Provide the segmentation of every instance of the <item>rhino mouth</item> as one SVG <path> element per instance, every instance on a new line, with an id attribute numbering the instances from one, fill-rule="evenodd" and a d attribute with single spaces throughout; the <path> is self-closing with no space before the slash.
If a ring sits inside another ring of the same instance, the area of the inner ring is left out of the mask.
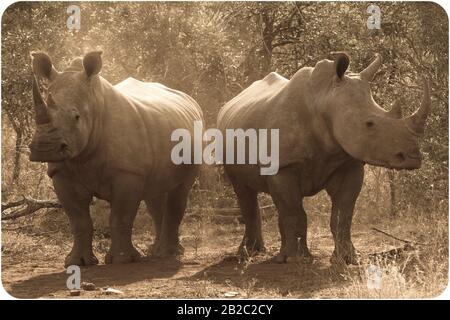
<path id="1" fill-rule="evenodd" d="M 417 169 L 421 167 L 422 158 L 419 156 L 414 156 L 401 154 L 397 154 L 392 162 L 380 159 L 366 161 L 366 163 L 371 165 L 388 168 L 388 169 L 401 170 L 412 170 Z"/>
<path id="2" fill-rule="evenodd" d="M 37 148 L 33 146 L 30 146 L 30 151 L 29 160 L 33 162 L 61 162 L 66 160 L 70 158 L 72 153 L 69 148 L 66 144 L 62 144 L 57 147 L 43 147 Z"/>

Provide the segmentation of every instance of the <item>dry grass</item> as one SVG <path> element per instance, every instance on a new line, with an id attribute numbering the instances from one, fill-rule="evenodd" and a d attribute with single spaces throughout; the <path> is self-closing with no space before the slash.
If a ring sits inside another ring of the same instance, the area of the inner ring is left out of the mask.
<path id="1" fill-rule="evenodd" d="M 279 246 L 279 237 L 275 212 L 266 210 L 263 216 L 264 224 L 264 234 L 268 252 L 245 263 L 232 259 L 243 234 L 243 225 L 236 223 L 219 223 L 212 221 L 210 210 L 202 214 L 203 218 L 194 220 L 186 219 L 183 225 L 181 237 L 186 253 L 180 264 L 164 261 L 145 261 L 141 263 L 121 266 L 100 266 L 83 269 L 83 278 L 102 286 L 110 286 L 122 290 L 127 297 L 154 297 L 158 298 L 177 297 L 204 298 L 233 296 L 237 298 L 411 298 L 436 297 L 447 287 L 448 263 L 447 217 L 441 212 L 436 212 L 431 216 L 416 213 L 391 219 L 383 217 L 372 218 L 370 224 L 364 213 L 360 212 L 355 219 L 353 237 L 355 245 L 366 258 L 371 254 L 402 246 L 402 243 L 370 230 L 370 226 L 376 226 L 402 238 L 427 243 L 426 247 L 416 245 L 416 250 L 393 257 L 370 262 L 366 259 L 360 266 L 344 267 L 331 266 L 329 261 L 333 248 L 333 243 L 328 226 L 328 214 L 310 214 L 309 245 L 315 258 L 313 264 L 293 263 L 279 265 L 271 261 Z M 10 293 L 18 297 L 67 296 L 62 265 L 64 256 L 70 249 L 71 241 L 67 220 L 61 211 L 56 210 L 46 213 L 42 213 L 33 218 L 3 224 L 2 243 L 2 277 L 4 285 Z M 93 208 L 95 229 L 94 250 L 101 260 L 109 247 L 108 228 L 108 208 L 106 203 L 98 201 Z M 151 220 L 142 206 L 136 219 L 133 242 L 143 254 L 152 240 Z M 379 289 L 369 289 L 367 283 L 367 268 L 373 264 L 382 272 Z M 101 291 L 83 292 L 83 297 L 102 297 Z"/>

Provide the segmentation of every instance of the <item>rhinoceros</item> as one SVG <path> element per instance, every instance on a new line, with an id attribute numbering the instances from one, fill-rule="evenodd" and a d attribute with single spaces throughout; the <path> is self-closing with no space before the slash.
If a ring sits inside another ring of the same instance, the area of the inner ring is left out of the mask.
<path id="1" fill-rule="evenodd" d="M 324 59 L 312 67 L 303 67 L 288 80 L 273 71 L 263 79 L 255 82 L 223 106 L 219 113 L 217 122 L 220 130 L 233 129 L 279 129 L 279 171 L 272 175 L 260 175 L 261 164 L 224 164 L 224 168 L 236 194 L 245 225 L 245 234 L 239 250 L 246 249 L 245 253 L 264 251 L 264 245 L 261 229 L 261 219 L 256 195 L 261 192 L 270 193 L 278 212 L 278 220 L 281 237 L 281 248 L 275 259 L 281 263 L 301 257 L 310 262 L 312 257 L 307 246 L 307 216 L 302 203 L 304 197 L 312 196 L 325 189 L 332 201 L 331 220 L 330 225 L 335 245 L 331 261 L 353 264 L 358 262 L 358 255 L 351 241 L 351 227 L 355 203 L 362 187 L 365 164 L 398 169 L 415 169 L 421 167 L 421 153 L 419 149 L 418 138 L 422 135 L 431 103 L 427 81 L 424 80 L 424 92 L 421 105 L 415 113 L 408 117 L 402 117 L 401 100 L 396 101 L 388 112 L 375 102 L 370 91 L 370 83 L 381 64 L 381 58 L 378 54 L 371 64 L 360 73 L 346 72 L 351 59 L 345 52 L 335 52 L 333 60 Z"/>
<path id="2" fill-rule="evenodd" d="M 111 206 L 110 222 L 111 246 L 105 257 L 105 263 L 124 263 L 139 260 L 140 255 L 131 242 L 133 224 L 140 202 L 144 200 L 153 218 L 156 236 L 151 253 L 157 256 L 179 255 L 184 250 L 179 242 L 179 227 L 184 214 L 188 195 L 198 171 L 198 166 L 189 164 L 175 165 L 170 157 L 174 142 L 171 141 L 171 134 L 174 129 L 184 128 L 192 132 L 194 121 L 203 121 L 202 111 L 197 103 L 186 94 L 157 83 L 148 83 L 129 78 L 114 86 L 99 75 L 102 65 L 101 51 L 94 51 L 74 60 L 66 71 L 58 72 L 47 54 L 40 52 L 32 52 L 33 78 L 33 95 L 35 111 L 36 130 L 30 145 L 30 161 L 48 162 L 48 174 L 52 179 L 55 192 L 69 219 L 74 241 L 73 248 L 65 260 L 65 265 L 91 265 L 99 263 L 92 250 L 93 228 L 89 207 L 94 196 L 109 202 Z M 45 100 L 40 93 L 36 76 L 48 79 L 48 95 Z"/>

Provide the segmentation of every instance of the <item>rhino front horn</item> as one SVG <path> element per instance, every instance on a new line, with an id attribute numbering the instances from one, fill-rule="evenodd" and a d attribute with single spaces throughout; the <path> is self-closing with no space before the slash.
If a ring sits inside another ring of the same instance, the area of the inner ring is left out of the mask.
<path id="1" fill-rule="evenodd" d="M 423 134 L 425 126 L 425 123 L 429 113 L 431 105 L 431 99 L 429 91 L 429 85 L 427 80 L 423 78 L 424 88 L 424 92 L 422 100 L 421 105 L 417 111 L 413 114 L 405 119 L 407 126 L 414 132 L 418 134 Z"/>
<path id="2" fill-rule="evenodd" d="M 367 68 L 360 72 L 360 76 L 362 80 L 363 79 L 369 82 L 372 81 L 376 73 L 380 67 L 381 65 L 381 56 L 378 54 L 376 54 L 376 58 L 375 59 Z"/>
<path id="3" fill-rule="evenodd" d="M 36 77 L 33 73 L 33 97 L 35 113 L 35 117 L 36 123 L 37 125 L 46 124 L 50 122 L 50 119 L 47 111 L 47 107 L 40 93 Z"/>

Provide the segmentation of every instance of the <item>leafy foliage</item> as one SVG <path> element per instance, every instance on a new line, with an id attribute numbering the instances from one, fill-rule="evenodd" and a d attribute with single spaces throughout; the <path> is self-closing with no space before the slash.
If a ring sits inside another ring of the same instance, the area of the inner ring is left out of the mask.
<path id="1" fill-rule="evenodd" d="M 33 175 L 37 169 L 20 157 L 33 129 L 29 52 L 42 49 L 52 56 L 57 67 L 62 70 L 75 57 L 96 49 L 104 50 L 104 67 L 101 74 L 114 84 L 130 76 L 147 81 L 159 82 L 192 95 L 202 107 L 208 126 L 214 126 L 217 113 L 222 105 L 251 83 L 271 71 L 276 71 L 288 78 L 303 66 L 313 66 L 319 60 L 330 56 L 330 52 L 344 50 L 352 57 L 350 68 L 354 71 L 359 71 L 368 64 L 376 53 L 380 53 L 384 63 L 372 86 L 375 98 L 387 110 L 392 101 L 402 95 L 408 103 L 406 112 L 411 112 L 417 107 L 421 94 L 421 78 L 426 77 L 431 83 L 433 107 L 423 144 L 425 159 L 423 170 L 390 174 L 391 188 L 397 189 L 396 200 L 403 207 L 419 204 L 426 206 L 431 202 L 447 204 L 448 179 L 448 19 L 443 9 L 434 3 L 380 3 L 382 21 L 380 30 L 367 30 L 367 3 L 231 2 L 122 2 L 118 3 L 96 2 L 83 2 L 78 4 L 81 9 L 81 31 L 70 32 L 66 26 L 68 4 L 60 2 L 42 3 L 19 2 L 10 6 L 3 15 L 2 26 L 2 149 L 4 174 L 2 178 L 4 187 L 18 180 L 21 163 L 25 165 L 28 174 Z M 16 146 L 13 153 L 4 151 L 14 137 Z"/>

